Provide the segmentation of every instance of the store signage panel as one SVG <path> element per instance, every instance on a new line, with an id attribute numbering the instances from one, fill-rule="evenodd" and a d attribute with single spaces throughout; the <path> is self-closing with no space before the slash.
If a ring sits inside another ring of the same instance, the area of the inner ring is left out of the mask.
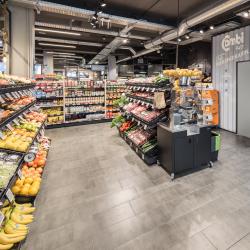
<path id="1" fill-rule="evenodd" d="M 215 84 L 216 89 L 220 90 L 220 126 L 225 129 L 236 133 L 236 78 L 237 74 L 236 69 L 237 62 L 246 60 L 250 60 L 250 26 L 242 28 L 220 35 L 213 37 L 213 81 Z"/>

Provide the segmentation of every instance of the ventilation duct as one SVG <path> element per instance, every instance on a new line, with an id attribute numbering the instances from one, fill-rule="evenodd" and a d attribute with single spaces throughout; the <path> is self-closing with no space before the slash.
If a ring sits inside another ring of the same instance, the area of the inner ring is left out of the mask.
<path id="1" fill-rule="evenodd" d="M 145 46 L 146 49 L 150 49 L 161 44 L 177 38 L 179 36 L 180 36 L 184 35 L 187 30 L 192 27 L 210 19 L 224 13 L 245 3 L 249 2 L 249 0 L 227 0 L 227 1 L 219 5 L 213 7 L 207 10 L 206 10 L 202 13 L 189 19 L 187 19 L 181 22 L 180 26 L 178 28 L 168 32 L 166 32 L 162 35 L 150 41 L 146 42 L 144 46 Z"/>

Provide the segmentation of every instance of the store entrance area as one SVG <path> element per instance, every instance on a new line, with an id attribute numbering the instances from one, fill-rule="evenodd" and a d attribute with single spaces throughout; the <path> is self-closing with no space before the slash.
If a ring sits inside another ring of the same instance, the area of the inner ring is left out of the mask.
<path id="1" fill-rule="evenodd" d="M 92 249 L 138 249 L 189 249 L 196 250 L 207 249 L 249 249 L 250 235 L 250 173 L 249 169 L 250 155 L 250 140 L 241 138 L 229 132 L 221 131 L 222 139 L 222 145 L 219 161 L 215 163 L 213 168 L 208 168 L 171 181 L 169 175 L 159 166 L 148 167 L 120 138 L 115 130 L 110 129 L 110 124 L 98 124 L 56 129 L 46 131 L 53 141 L 43 179 L 43 185 L 36 201 L 37 212 L 35 221 L 32 225 L 23 249 L 47 250 Z"/>

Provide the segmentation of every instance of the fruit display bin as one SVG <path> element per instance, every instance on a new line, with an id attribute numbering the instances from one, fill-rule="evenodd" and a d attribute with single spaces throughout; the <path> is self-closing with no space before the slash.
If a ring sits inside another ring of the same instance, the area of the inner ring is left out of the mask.
<path id="1" fill-rule="evenodd" d="M 157 123 L 161 121 L 163 121 L 166 119 L 166 115 L 165 112 L 160 115 L 156 118 L 152 120 L 149 122 L 146 121 L 142 119 L 131 113 L 126 113 L 126 111 L 124 114 L 128 119 L 132 119 L 132 121 L 135 121 L 139 124 L 137 125 L 141 125 L 145 128 L 143 129 L 152 129 L 157 127 Z"/>
<path id="2" fill-rule="evenodd" d="M 4 127 L 5 126 L 12 121 L 22 114 L 30 108 L 35 105 L 36 101 L 34 101 L 32 102 L 19 110 L 15 112 L 10 116 L 1 122 L 0 123 L 0 128 Z"/>
<path id="3" fill-rule="evenodd" d="M 35 87 L 35 84 L 20 84 L 16 85 L 12 85 L 8 86 L 0 87 L 0 94 L 4 94 L 7 93 L 20 91 L 25 90 L 27 90 Z"/>
<path id="4" fill-rule="evenodd" d="M 140 147 L 139 147 L 134 143 L 123 133 L 119 131 L 119 134 L 122 139 L 130 146 L 143 161 L 149 166 L 157 163 L 158 156 L 158 152 L 155 153 L 155 150 L 153 149 L 146 153 L 143 153 Z"/>

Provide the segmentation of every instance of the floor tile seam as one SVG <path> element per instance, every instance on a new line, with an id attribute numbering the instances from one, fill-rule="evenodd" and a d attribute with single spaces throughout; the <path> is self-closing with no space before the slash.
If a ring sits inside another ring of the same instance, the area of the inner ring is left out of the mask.
<path id="1" fill-rule="evenodd" d="M 218 249 L 213 243 L 206 235 L 203 231 L 198 232 L 200 233 L 204 236 L 205 240 L 206 238 L 207 240 L 214 248 L 214 249 L 218 250 Z"/>
<path id="2" fill-rule="evenodd" d="M 234 243 L 229 247 L 225 250 L 230 250 L 232 247 L 245 238 L 249 235 L 250 235 L 250 232 L 249 232 L 240 239 Z"/>

